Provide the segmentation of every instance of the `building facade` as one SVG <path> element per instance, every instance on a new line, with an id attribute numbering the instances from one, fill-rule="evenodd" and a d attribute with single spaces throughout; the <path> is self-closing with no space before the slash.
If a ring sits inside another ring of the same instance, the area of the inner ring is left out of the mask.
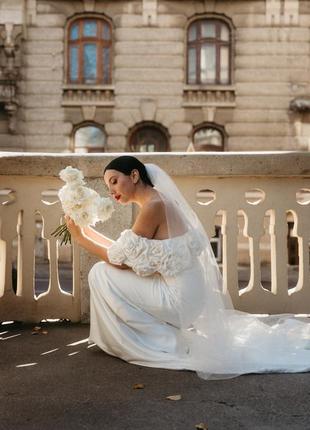
<path id="1" fill-rule="evenodd" d="M 0 0 L 0 151 L 80 152 L 169 151 L 203 150 L 208 151 L 310 150 L 310 2 L 298 0 L 184 0 L 180 1 L 146 0 L 132 1 L 82 0 Z"/>

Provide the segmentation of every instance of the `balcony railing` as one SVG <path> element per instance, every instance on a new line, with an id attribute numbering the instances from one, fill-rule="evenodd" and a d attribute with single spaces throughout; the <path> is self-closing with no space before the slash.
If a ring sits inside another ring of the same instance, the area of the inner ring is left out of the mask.
<path id="1" fill-rule="evenodd" d="M 142 161 L 157 163 L 173 177 L 188 201 L 198 214 L 218 253 L 217 257 L 221 264 L 225 289 L 229 290 L 236 308 L 254 313 L 310 313 L 310 283 L 309 260 L 310 222 L 310 153 L 283 152 L 271 153 L 187 153 L 137 154 Z M 74 245 L 72 252 L 73 265 L 72 288 L 68 293 L 59 276 L 59 262 L 62 258 L 58 242 L 50 234 L 59 223 L 62 213 L 60 205 L 55 196 L 62 183 L 58 177 L 58 172 L 68 164 L 82 169 L 89 185 L 103 194 L 102 179 L 103 168 L 115 154 L 66 155 L 2 153 L 0 161 L 0 320 L 39 321 L 44 318 L 67 318 L 73 321 L 87 321 L 89 314 L 89 293 L 87 279 L 88 272 L 95 259 Z M 41 239 L 45 245 L 48 264 L 48 287 L 44 293 L 36 294 L 35 285 L 35 268 L 37 263 L 36 226 L 38 219 L 43 220 Z M 131 226 L 135 213 L 134 206 L 118 206 L 114 217 L 99 228 L 107 235 L 115 239 L 122 230 Z M 296 261 L 294 266 L 290 265 L 290 240 L 294 240 L 296 251 Z M 267 270 L 270 279 L 266 283 L 261 274 Z M 247 273 L 246 279 L 241 279 L 241 273 Z M 242 272 L 245 262 L 248 272 Z"/>

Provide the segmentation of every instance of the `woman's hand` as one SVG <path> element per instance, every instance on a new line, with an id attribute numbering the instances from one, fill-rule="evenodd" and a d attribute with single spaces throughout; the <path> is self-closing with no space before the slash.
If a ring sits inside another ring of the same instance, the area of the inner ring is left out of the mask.
<path id="1" fill-rule="evenodd" d="M 68 229 L 71 234 L 72 238 L 78 243 L 83 236 L 82 229 L 76 224 L 75 223 L 72 218 L 71 218 L 67 215 L 65 215 L 65 221 Z"/>

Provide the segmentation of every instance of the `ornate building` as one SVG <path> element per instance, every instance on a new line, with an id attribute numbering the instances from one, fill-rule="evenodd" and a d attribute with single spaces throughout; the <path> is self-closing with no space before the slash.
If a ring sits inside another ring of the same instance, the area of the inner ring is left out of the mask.
<path id="1" fill-rule="evenodd" d="M 310 35 L 310 2 L 298 0 L 185 0 L 181 1 L 165 0 L 0 0 L 0 150 L 9 151 L 76 152 L 165 151 L 202 150 L 213 151 L 266 150 L 310 150 L 310 145 Z"/>

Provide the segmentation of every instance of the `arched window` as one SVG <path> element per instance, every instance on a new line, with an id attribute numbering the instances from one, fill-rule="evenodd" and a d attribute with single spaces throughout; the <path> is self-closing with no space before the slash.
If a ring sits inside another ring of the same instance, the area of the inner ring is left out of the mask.
<path id="1" fill-rule="evenodd" d="M 195 151 L 224 151 L 225 136 L 226 138 L 225 133 L 223 128 L 219 126 L 211 124 L 205 124 L 198 127 L 194 130 L 193 137 L 193 145 Z"/>
<path id="2" fill-rule="evenodd" d="M 165 128 L 158 124 L 150 122 L 145 122 L 135 126 L 130 132 L 129 139 L 129 146 L 131 151 L 136 152 L 164 152 L 169 151 L 169 136 L 167 131 Z"/>
<path id="3" fill-rule="evenodd" d="M 73 136 L 73 152 L 81 153 L 100 152 L 104 152 L 106 143 L 106 135 L 103 129 L 95 124 L 89 123 L 78 126 L 75 128 Z"/>
<path id="4" fill-rule="evenodd" d="M 70 23 L 68 30 L 68 56 L 67 60 L 68 68 L 68 76 L 67 74 L 68 83 L 83 84 L 111 84 L 111 60 L 112 30 L 111 25 L 105 18 L 89 17 L 83 17 L 77 19 Z"/>
<path id="5" fill-rule="evenodd" d="M 218 19 L 212 18 L 204 18 L 192 22 L 188 29 L 187 42 L 187 84 L 210 85 L 226 85 L 231 83 L 231 30 L 227 23 Z"/>

